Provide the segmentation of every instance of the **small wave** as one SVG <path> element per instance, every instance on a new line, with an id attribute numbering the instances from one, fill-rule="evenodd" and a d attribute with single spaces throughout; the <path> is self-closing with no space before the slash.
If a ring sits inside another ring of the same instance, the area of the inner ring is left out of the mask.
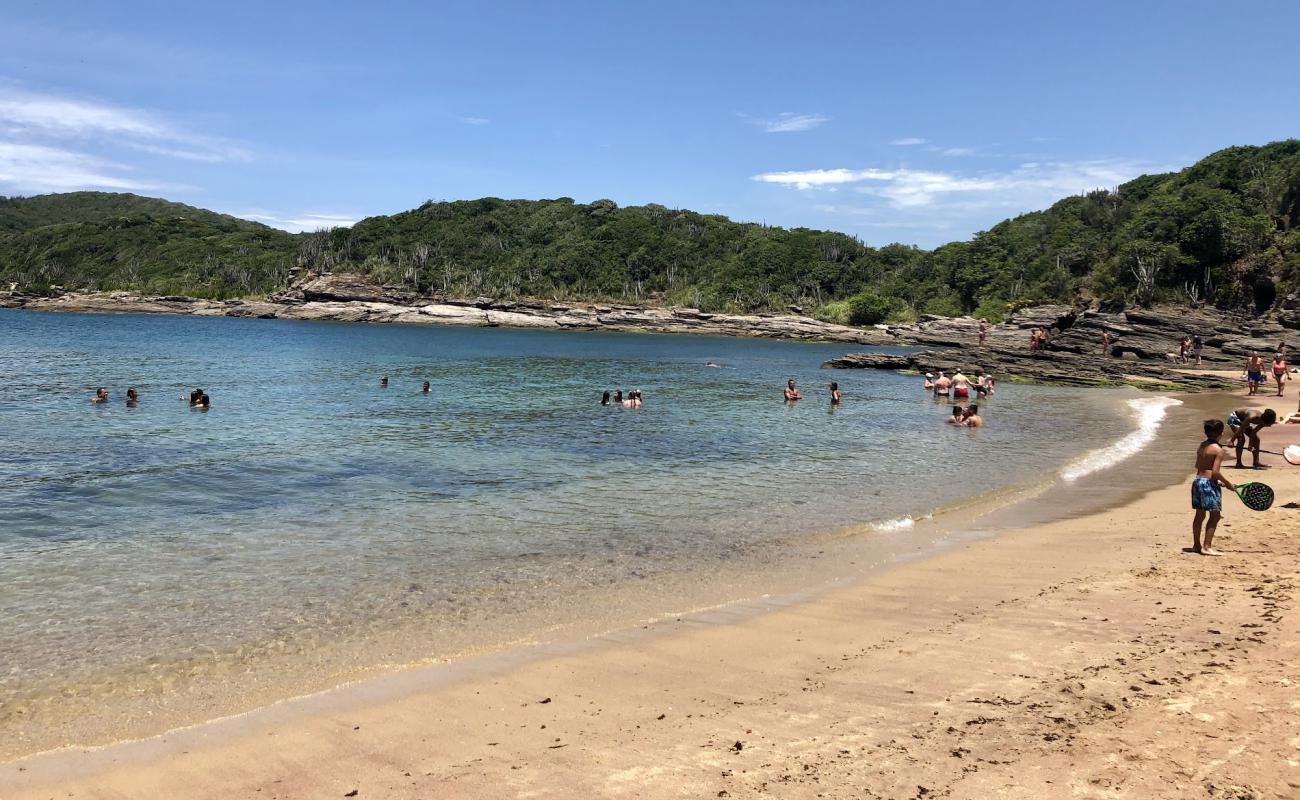
<path id="1" fill-rule="evenodd" d="M 1153 441 L 1160 425 L 1170 407 L 1183 404 L 1178 400 L 1167 397 L 1128 399 L 1136 424 L 1135 430 L 1108 446 L 1091 450 L 1072 462 L 1060 471 L 1064 480 L 1071 481 L 1113 465 L 1134 455 Z"/>
<path id="2" fill-rule="evenodd" d="M 884 532 L 897 531 L 912 528 L 915 524 L 915 520 L 910 516 L 903 516 L 894 519 L 873 523 L 869 526 L 875 530 Z"/>

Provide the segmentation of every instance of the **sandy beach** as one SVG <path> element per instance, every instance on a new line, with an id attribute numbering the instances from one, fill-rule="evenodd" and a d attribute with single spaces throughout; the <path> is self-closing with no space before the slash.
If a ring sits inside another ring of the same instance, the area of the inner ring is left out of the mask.
<path id="1" fill-rule="evenodd" d="M 1262 477 L 1277 490 L 1277 503 L 1267 514 L 1250 512 L 1228 493 L 1216 559 L 1183 552 L 1190 544 L 1187 484 L 1168 487 L 1106 512 L 1005 533 L 892 568 L 847 588 L 744 619 L 716 611 L 525 658 L 504 657 L 475 669 L 441 668 L 397 675 L 151 739 L 88 751 L 64 750 L 0 765 L 0 796 L 7 798 L 277 798 L 666 797 L 911 798 L 935 797 L 1288 798 L 1299 796 L 1300 622 L 1292 612 L 1300 527 L 1300 470 L 1268 455 Z M 1300 441 L 1300 426 L 1278 426 L 1264 432 L 1265 448 Z M 1289 414 L 1296 400 L 1259 397 Z"/>

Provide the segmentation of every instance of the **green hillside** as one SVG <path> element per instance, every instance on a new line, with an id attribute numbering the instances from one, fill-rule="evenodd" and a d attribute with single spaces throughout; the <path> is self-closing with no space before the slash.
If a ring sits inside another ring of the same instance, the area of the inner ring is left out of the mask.
<path id="1" fill-rule="evenodd" d="M 569 199 L 429 202 L 411 211 L 366 219 L 347 229 L 292 236 L 264 226 L 172 203 L 126 195 L 83 193 L 0 200 L 0 279 L 27 287 L 124 288 L 215 296 L 264 293 L 282 285 L 294 265 L 330 271 L 362 271 L 381 281 L 443 295 L 605 300 L 697 306 L 706 310 L 761 310 L 799 304 L 827 318 L 865 323 L 924 312 L 950 314 L 972 312 L 995 319 L 1011 306 L 1083 296 L 1115 305 L 1170 300 L 1264 310 L 1300 286 L 1300 139 L 1257 147 L 1234 147 L 1215 153 L 1180 173 L 1144 176 L 1119 187 L 1064 199 L 1047 209 L 1008 220 L 967 240 L 928 250 L 897 244 L 876 248 L 843 233 L 770 227 L 654 205 L 620 208 L 608 200 L 581 205 Z"/>
<path id="2" fill-rule="evenodd" d="M 136 289 L 157 293 L 220 297 L 266 293 L 285 284 L 297 249 L 294 236 L 261 224 L 168 201 L 125 194 L 80 192 L 23 198 L 0 198 L 0 283 L 16 282 L 23 290 L 50 291 L 52 287 L 105 290 Z"/>

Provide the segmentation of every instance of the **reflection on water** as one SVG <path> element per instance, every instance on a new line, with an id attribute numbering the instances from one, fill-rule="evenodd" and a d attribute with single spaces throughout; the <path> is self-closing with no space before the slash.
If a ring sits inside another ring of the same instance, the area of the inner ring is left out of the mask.
<path id="1" fill-rule="evenodd" d="M 0 727 L 19 710 L 33 716 L 63 693 L 153 692 L 217 670 L 243 670 L 268 653 L 312 653 L 333 642 L 410 629 L 401 657 L 433 656 L 498 640 L 525 619 L 543 624 L 602 613 L 591 592 L 619 593 L 632 583 L 752 564 L 774 565 L 812 533 L 871 522 L 888 547 L 906 547 L 909 518 L 970 495 L 1051 477 L 1071 456 L 1044 444 L 1080 435 L 1104 444 L 1132 426 L 1122 394 L 1006 385 L 983 406 L 987 427 L 976 431 L 942 425 L 947 409 L 922 395 L 917 379 L 873 371 L 821 371 L 818 366 L 845 346 L 700 337 L 318 324 L 200 318 L 46 314 L 0 310 L 0 619 Z M 602 408 L 601 391 L 642 389 L 644 409 Z M 211 412 L 192 412 L 181 398 L 199 385 L 213 398 Z M 780 401 L 785 378 L 796 378 L 807 399 L 791 406 Z M 838 380 L 845 404 L 831 413 L 826 383 Z M 99 384 L 112 393 L 105 407 L 87 402 Z M 674 585 L 672 603 L 689 604 L 690 586 Z M 142 394 L 139 408 L 124 407 L 128 385 Z"/>

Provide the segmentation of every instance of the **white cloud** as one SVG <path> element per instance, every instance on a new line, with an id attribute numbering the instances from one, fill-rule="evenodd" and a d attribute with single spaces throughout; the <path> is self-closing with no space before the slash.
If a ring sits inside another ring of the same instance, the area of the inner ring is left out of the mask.
<path id="1" fill-rule="evenodd" d="M 487 125 L 491 121 L 487 118 L 471 116 L 463 116 L 457 118 L 459 122 L 468 125 L 476 126 Z"/>
<path id="2" fill-rule="evenodd" d="M 892 140 L 890 144 L 897 146 L 914 146 L 927 144 L 928 140 L 923 138 L 911 137 L 905 137 Z"/>
<path id="3" fill-rule="evenodd" d="M 971 174 L 903 168 L 893 170 L 836 168 L 804 171 L 763 173 L 752 178 L 757 181 L 787 185 L 803 190 L 843 184 L 855 184 L 854 191 L 883 198 L 894 208 L 916 208 L 930 205 L 941 199 L 956 195 L 977 197 L 992 205 L 1023 198 L 1052 199 L 1097 188 L 1109 188 L 1129 180 L 1145 171 L 1143 165 L 1137 162 L 1120 160 L 1093 160 L 1069 162 L 1026 163 L 1008 171 L 988 171 Z"/>
<path id="4" fill-rule="evenodd" d="M 344 215 L 329 213 L 304 213 L 288 216 L 281 216 L 265 210 L 256 209 L 243 212 L 230 212 L 235 216 L 260 222 L 292 233 L 344 227 L 350 227 L 361 219 L 359 215 Z"/>
<path id="5" fill-rule="evenodd" d="M 223 140 L 186 131 L 148 112 L 85 99 L 30 92 L 0 86 L 0 134 L 28 143 L 74 140 L 91 141 L 122 146 L 171 158 L 214 162 L 249 159 L 248 151 Z"/>
<path id="6" fill-rule="evenodd" d="M 57 192 L 84 189 L 104 189 L 134 191 L 163 189 L 163 185 L 135 179 L 121 174 L 130 168 L 108 160 L 64 149 L 42 145 L 0 141 L 0 185 L 17 192 Z"/>
<path id="7" fill-rule="evenodd" d="M 949 147 L 947 148 L 941 148 L 937 151 L 944 156 L 967 156 L 974 155 L 976 151 L 974 148 L 964 147 Z"/>
<path id="8" fill-rule="evenodd" d="M 761 125 L 766 132 L 773 133 L 806 131 L 818 127 L 832 118 L 819 114 L 804 114 L 792 112 L 783 112 L 774 119 L 761 121 Z"/>

